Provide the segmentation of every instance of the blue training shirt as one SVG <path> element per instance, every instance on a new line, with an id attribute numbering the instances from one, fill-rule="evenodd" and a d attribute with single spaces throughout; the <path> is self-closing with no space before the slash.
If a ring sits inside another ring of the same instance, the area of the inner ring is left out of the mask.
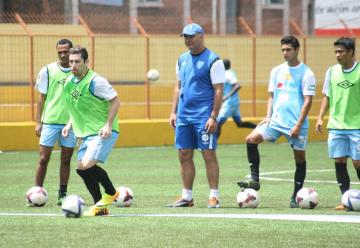
<path id="1" fill-rule="evenodd" d="M 286 62 L 272 69 L 269 84 L 269 92 L 273 92 L 273 99 L 272 114 L 270 124 L 270 126 L 278 129 L 282 129 L 282 131 L 287 131 L 294 127 L 299 119 L 302 107 L 304 103 L 304 96 L 309 95 L 314 96 L 316 92 L 316 88 L 315 79 L 313 73 L 309 67 L 302 63 L 294 67 L 289 67 Z M 307 129 L 309 126 L 307 116 L 302 126 L 303 129 Z"/>
<path id="2" fill-rule="evenodd" d="M 180 117 L 191 118 L 196 120 L 200 118 L 209 118 L 210 115 L 213 108 L 214 94 L 214 88 L 211 80 L 210 69 L 215 61 L 219 60 L 218 56 L 210 50 L 206 48 L 200 55 L 192 55 L 189 51 L 182 54 L 178 60 L 179 76 L 181 85 L 180 86 L 179 102 L 178 103 L 177 116 Z"/>
<path id="3" fill-rule="evenodd" d="M 226 80 L 224 84 L 223 93 L 224 96 L 227 96 L 232 90 L 234 86 L 237 82 L 238 81 L 236 75 L 236 74 L 233 70 L 229 69 L 230 70 L 226 70 L 225 73 Z M 237 91 L 236 93 L 235 93 L 222 103 L 222 107 L 225 108 L 225 107 L 228 108 L 235 105 L 239 105 L 239 96 Z"/>

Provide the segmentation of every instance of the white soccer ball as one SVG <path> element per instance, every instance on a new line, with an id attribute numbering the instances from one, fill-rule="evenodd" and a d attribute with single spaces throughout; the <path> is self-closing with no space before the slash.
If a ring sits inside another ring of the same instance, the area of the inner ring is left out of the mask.
<path id="1" fill-rule="evenodd" d="M 350 189 L 343 194 L 341 201 L 344 206 L 348 209 L 352 211 L 360 211 L 360 190 L 354 189 Z"/>
<path id="2" fill-rule="evenodd" d="M 46 190 L 42 187 L 38 186 L 34 186 L 28 190 L 26 194 L 25 199 L 28 205 L 34 207 L 41 207 L 45 205 L 48 201 L 48 195 Z"/>
<path id="3" fill-rule="evenodd" d="M 301 188 L 303 189 L 299 190 L 296 196 L 296 201 L 299 205 L 300 208 L 305 209 L 312 209 L 316 207 L 318 205 L 319 201 L 318 193 L 312 188 Z"/>
<path id="4" fill-rule="evenodd" d="M 85 206 L 85 202 L 84 201 L 80 196 L 76 195 L 68 195 L 64 200 L 61 206 L 64 216 L 70 218 L 76 218 L 81 217 L 84 211 Z"/>
<path id="5" fill-rule="evenodd" d="M 147 78 L 151 81 L 155 81 L 159 79 L 160 75 L 159 71 L 155 69 L 150 69 L 152 70 L 149 70 L 147 74 Z"/>
<path id="6" fill-rule="evenodd" d="M 260 199 L 259 196 L 258 192 L 253 189 L 249 188 L 248 188 L 241 190 L 237 195 L 237 202 L 239 207 L 242 208 L 256 208 L 259 204 Z"/>
<path id="7" fill-rule="evenodd" d="M 119 195 L 118 197 L 113 203 L 115 206 L 120 207 L 129 207 L 131 204 L 134 198 L 134 195 L 132 190 L 128 187 L 124 186 L 121 186 L 117 188 L 118 193 L 119 191 Z"/>

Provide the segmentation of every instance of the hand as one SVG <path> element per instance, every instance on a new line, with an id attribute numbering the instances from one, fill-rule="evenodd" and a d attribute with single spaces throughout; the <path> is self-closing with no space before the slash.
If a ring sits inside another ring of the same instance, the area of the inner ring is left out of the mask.
<path id="1" fill-rule="evenodd" d="M 38 137 L 40 137 L 42 129 L 42 123 L 41 122 L 38 122 L 36 123 L 35 132 Z"/>
<path id="2" fill-rule="evenodd" d="M 169 121 L 170 125 L 172 128 L 176 128 L 176 114 L 175 113 L 171 113 L 170 118 L 169 116 Z"/>
<path id="3" fill-rule="evenodd" d="M 69 133 L 71 129 L 71 124 L 69 123 L 67 124 L 66 124 L 64 128 L 62 130 L 62 136 L 64 137 L 68 137 Z"/>
<path id="4" fill-rule="evenodd" d="M 211 117 L 210 117 L 207 121 L 205 125 L 205 130 L 209 133 L 215 133 L 217 130 L 217 123 L 215 119 Z"/>
<path id="5" fill-rule="evenodd" d="M 290 135 L 291 139 L 292 137 L 296 138 L 299 137 L 300 132 L 301 128 L 301 125 L 297 124 L 290 130 Z"/>
<path id="6" fill-rule="evenodd" d="M 109 138 L 111 136 L 112 132 L 112 128 L 109 124 L 105 124 L 105 126 L 100 129 L 99 134 L 100 138 L 105 139 Z"/>
<path id="7" fill-rule="evenodd" d="M 318 119 L 316 123 L 315 128 L 318 133 L 322 133 L 323 131 L 323 120 L 322 119 Z"/>

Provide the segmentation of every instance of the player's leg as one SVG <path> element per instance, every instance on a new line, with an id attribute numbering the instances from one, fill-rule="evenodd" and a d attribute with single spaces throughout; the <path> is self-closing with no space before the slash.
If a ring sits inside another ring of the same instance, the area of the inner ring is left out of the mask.
<path id="1" fill-rule="evenodd" d="M 195 168 L 193 159 L 194 151 L 197 147 L 195 130 L 192 124 L 187 123 L 186 121 L 179 118 L 177 122 L 175 133 L 175 144 L 178 151 L 178 157 L 180 165 L 180 172 L 183 186 L 182 191 L 181 197 L 177 199 L 173 202 L 166 205 L 168 207 L 191 207 L 194 203 L 192 193 L 192 189 L 195 176 Z"/>
<path id="2" fill-rule="evenodd" d="M 352 159 L 353 165 L 356 171 L 358 179 L 360 180 L 360 141 L 359 143 L 360 137 L 360 131 L 353 131 L 355 132 L 349 135 L 350 141 L 350 155 Z"/>
<path id="3" fill-rule="evenodd" d="M 61 145 L 61 153 L 60 166 L 59 179 L 60 179 L 58 195 L 58 205 L 61 205 L 67 193 L 67 187 L 69 179 L 70 173 L 70 168 L 71 158 L 73 154 L 74 148 L 76 145 L 76 138 L 73 132 L 71 131 L 68 135 L 67 137 L 60 136 L 59 145 L 60 147 Z M 63 127 L 59 128 L 59 132 L 61 131 Z"/>
<path id="4" fill-rule="evenodd" d="M 295 163 L 296 169 L 295 167 L 294 180 L 294 187 L 293 192 L 290 199 L 290 207 L 293 208 L 298 208 L 299 206 L 296 201 L 296 196 L 298 191 L 303 187 L 305 178 L 306 176 L 306 152 L 305 152 L 307 145 L 308 129 L 302 129 L 298 137 L 290 137 L 286 131 L 284 135 L 288 140 L 290 144 L 293 149 Z"/>
<path id="5" fill-rule="evenodd" d="M 241 114 L 239 108 L 237 108 L 234 112 L 233 116 L 232 117 L 238 128 L 252 128 L 252 129 L 256 128 L 257 125 L 251 122 L 242 121 Z"/>
<path id="6" fill-rule="evenodd" d="M 293 208 L 297 208 L 299 207 L 296 201 L 296 196 L 298 191 L 303 187 L 305 178 L 306 176 L 306 159 L 305 150 L 297 150 L 293 149 L 294 154 L 295 162 L 296 167 L 294 175 L 294 187 L 292 195 L 290 201 L 290 207 Z"/>
<path id="7" fill-rule="evenodd" d="M 39 153 L 39 160 L 36 172 L 35 183 L 35 185 L 39 186 L 43 186 L 47 170 L 47 168 L 51 155 L 53 147 L 58 140 L 59 140 L 60 134 L 59 130 L 57 129 L 55 125 L 51 125 L 43 124 L 42 127 L 39 143 L 40 144 Z"/>
<path id="8" fill-rule="evenodd" d="M 36 171 L 35 181 L 35 185 L 40 186 L 42 187 L 44 182 L 47 170 L 47 168 L 51 155 L 51 154 L 53 147 L 49 147 L 41 145 L 40 144 L 39 155 L 39 160 L 38 165 Z"/>
<path id="9" fill-rule="evenodd" d="M 217 122 L 218 129 L 217 132 L 217 138 L 219 138 L 221 133 L 221 128 L 223 124 L 227 121 L 227 117 L 218 117 Z"/>
<path id="10" fill-rule="evenodd" d="M 205 162 L 206 168 L 207 177 L 210 190 L 208 204 L 208 208 L 216 208 L 220 207 L 219 194 L 218 183 L 219 185 L 219 167 L 217 159 L 215 150 L 202 150 L 202 154 Z"/>
<path id="11" fill-rule="evenodd" d="M 347 159 L 350 154 L 349 152 L 350 146 L 349 138 L 347 134 L 334 133 L 330 131 L 328 138 L 328 149 L 329 157 L 334 159 L 335 167 L 336 179 L 340 189 L 341 194 L 344 194 L 350 187 L 350 178 L 348 173 L 347 164 Z M 337 210 L 343 210 L 346 208 L 341 204 L 334 208 Z"/>

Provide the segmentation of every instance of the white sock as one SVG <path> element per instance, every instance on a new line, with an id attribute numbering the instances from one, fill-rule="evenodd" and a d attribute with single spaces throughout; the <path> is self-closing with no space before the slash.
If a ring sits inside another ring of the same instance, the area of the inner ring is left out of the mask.
<path id="1" fill-rule="evenodd" d="M 210 189 L 209 199 L 215 197 L 217 199 L 219 199 L 219 190 L 217 189 Z"/>
<path id="2" fill-rule="evenodd" d="M 186 189 L 182 189 L 182 198 L 188 201 L 192 200 L 192 190 Z"/>

